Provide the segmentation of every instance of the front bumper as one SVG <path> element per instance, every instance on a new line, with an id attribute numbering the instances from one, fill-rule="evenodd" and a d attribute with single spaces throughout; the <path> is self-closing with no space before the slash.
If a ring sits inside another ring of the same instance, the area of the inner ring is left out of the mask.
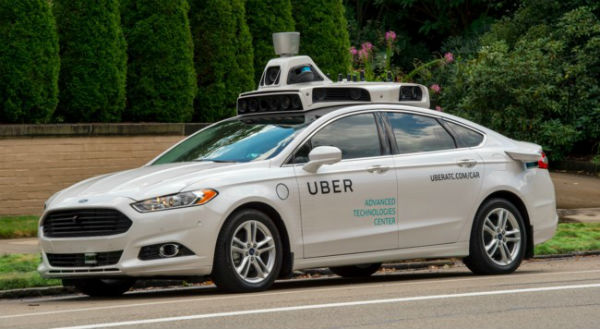
<path id="1" fill-rule="evenodd" d="M 37 269 L 44 278 L 103 277 L 125 276 L 134 277 L 186 276 L 207 275 L 211 273 L 215 245 L 220 226 L 221 214 L 214 212 L 207 205 L 147 213 L 139 213 L 130 206 L 132 199 L 118 197 L 108 202 L 97 203 L 91 202 L 83 207 L 79 205 L 63 205 L 48 210 L 60 210 L 102 207 L 116 209 L 128 217 L 133 223 L 125 233 L 115 235 L 69 238 L 45 237 L 41 227 L 38 234 L 42 255 L 42 262 Z M 57 267 L 50 264 L 48 254 L 100 253 L 122 251 L 121 256 L 116 264 L 99 266 Z M 142 247 L 170 242 L 179 243 L 192 251 L 193 255 L 147 260 L 140 260 L 138 256 Z M 47 212 L 42 217 L 42 222 Z"/>

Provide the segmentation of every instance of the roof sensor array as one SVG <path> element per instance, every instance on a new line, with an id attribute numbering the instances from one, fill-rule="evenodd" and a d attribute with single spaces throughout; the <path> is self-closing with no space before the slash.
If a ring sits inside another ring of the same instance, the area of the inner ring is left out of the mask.
<path id="1" fill-rule="evenodd" d="M 313 90 L 312 97 L 313 103 L 320 102 L 338 102 L 357 101 L 361 101 L 368 102 L 372 100 L 369 93 L 366 89 L 360 88 L 351 87 L 349 88 L 314 88 Z"/>
<path id="2" fill-rule="evenodd" d="M 399 101 L 421 101 L 422 97 L 423 97 L 423 93 L 420 87 L 418 86 L 401 86 L 400 89 Z"/>
<path id="3" fill-rule="evenodd" d="M 239 98 L 237 104 L 238 114 L 245 114 L 256 113 L 271 112 L 294 111 L 299 111 L 303 109 L 299 95 L 295 94 L 282 94 L 278 95 L 254 96 L 249 97 Z"/>

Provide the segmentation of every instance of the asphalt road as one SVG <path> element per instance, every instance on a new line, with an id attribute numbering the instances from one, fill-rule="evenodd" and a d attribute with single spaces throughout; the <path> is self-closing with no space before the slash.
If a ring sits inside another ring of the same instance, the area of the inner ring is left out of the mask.
<path id="1" fill-rule="evenodd" d="M 416 271 L 380 272 L 371 278 L 358 280 L 341 279 L 336 276 L 278 282 L 270 291 L 248 294 L 221 294 L 213 286 L 131 292 L 120 298 L 94 299 L 79 295 L 0 301 L 0 328 L 104 328 L 108 327 L 131 328 L 435 328 L 597 328 L 600 322 L 600 256 L 589 256 L 562 259 L 527 261 L 514 274 L 501 276 L 473 276 L 464 266 Z"/>

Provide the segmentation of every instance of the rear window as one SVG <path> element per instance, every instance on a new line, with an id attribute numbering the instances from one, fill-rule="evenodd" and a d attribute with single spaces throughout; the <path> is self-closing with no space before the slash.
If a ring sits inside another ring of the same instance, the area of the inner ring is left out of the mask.
<path id="1" fill-rule="evenodd" d="M 451 122 L 445 121 L 445 122 L 455 137 L 457 141 L 458 147 L 473 147 L 479 145 L 483 140 L 483 135 L 477 132 L 460 125 Z"/>

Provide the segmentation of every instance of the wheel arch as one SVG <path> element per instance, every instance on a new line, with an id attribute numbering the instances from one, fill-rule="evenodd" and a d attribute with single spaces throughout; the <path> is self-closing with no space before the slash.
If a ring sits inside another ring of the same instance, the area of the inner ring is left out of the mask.
<path id="1" fill-rule="evenodd" d="M 286 226 L 281 216 L 277 210 L 271 206 L 263 202 L 257 201 L 250 201 L 237 206 L 229 215 L 223 223 L 219 232 L 221 231 L 224 224 L 232 215 L 241 210 L 248 209 L 252 209 L 260 211 L 268 215 L 272 219 L 278 230 L 282 241 L 283 251 L 283 258 L 282 267 L 279 276 L 281 278 L 289 277 L 292 273 L 293 263 L 293 255 L 291 251 L 289 234 Z"/>
<path id="2" fill-rule="evenodd" d="M 494 192 L 489 195 L 481 202 L 477 212 L 478 213 L 480 208 L 489 200 L 497 198 L 504 199 L 510 202 L 516 206 L 522 216 L 525 223 L 527 243 L 525 254 L 524 258 L 528 259 L 533 257 L 534 244 L 533 243 L 533 228 L 531 224 L 528 211 L 526 206 L 522 199 L 516 194 L 510 191 L 504 190 L 500 190 Z"/>

